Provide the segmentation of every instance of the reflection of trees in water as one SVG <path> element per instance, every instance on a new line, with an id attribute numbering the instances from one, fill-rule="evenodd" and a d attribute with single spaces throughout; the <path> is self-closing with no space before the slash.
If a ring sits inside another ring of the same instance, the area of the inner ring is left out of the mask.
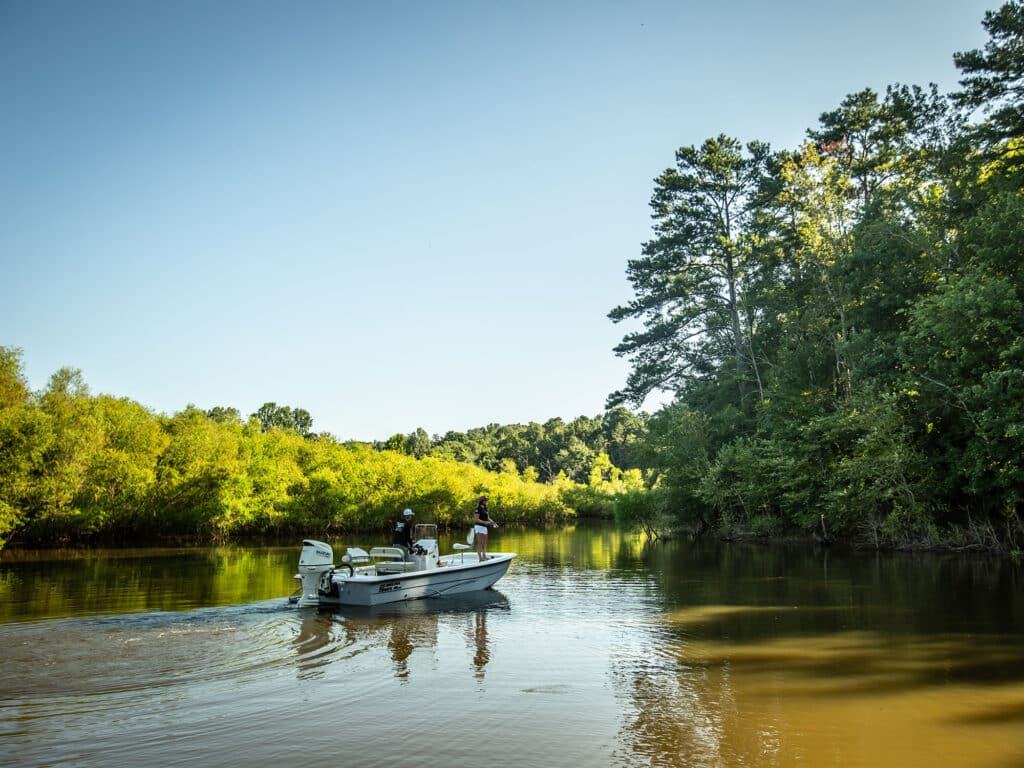
<path id="1" fill-rule="evenodd" d="M 797 762 L 809 765 L 844 764 L 887 766 L 925 763 L 973 753 L 983 740 L 988 746 L 972 765 L 1001 766 L 1024 746 L 1024 645 L 1005 635 L 978 636 L 964 633 L 893 634 L 888 631 L 799 632 L 785 620 L 786 613 L 812 613 L 816 610 L 791 607 L 699 606 L 668 613 L 664 627 L 633 639 L 616 657 L 612 675 L 616 687 L 629 703 L 620 732 L 619 764 L 700 767 L 730 765 L 783 766 Z"/>
<path id="2" fill-rule="evenodd" d="M 626 710 L 619 736 L 622 749 L 615 752 L 615 763 L 621 765 L 668 766 L 686 766 L 690 768 L 726 765 L 721 758 L 721 741 L 725 721 L 722 702 L 730 699 L 728 686 L 709 685 L 706 670 L 690 668 L 679 663 L 670 645 L 652 641 L 640 647 L 632 646 L 621 655 L 617 654 L 612 676 L 616 686 L 632 705 Z"/>
<path id="3" fill-rule="evenodd" d="M 671 605 L 768 605 L 834 607 L 830 614 L 807 614 L 802 631 L 842 631 L 849 628 L 884 628 L 899 632 L 942 632 L 954 624 L 960 629 L 974 624 L 981 631 L 1024 627 L 1024 571 L 1008 559 L 945 553 L 864 553 L 797 546 L 675 541 L 649 546 L 643 554 L 647 569 L 664 574 L 665 601 Z M 791 628 L 801 621 L 800 614 L 785 617 Z"/>
<path id="4" fill-rule="evenodd" d="M 1005 560 L 946 554 L 862 553 L 776 546 L 694 544 L 680 541 L 645 549 L 644 558 L 651 571 L 663 574 L 664 623 L 650 634 L 637 630 L 616 658 L 612 673 L 617 691 L 629 702 L 619 736 L 622 764 L 700 767 L 730 765 L 852 764 L 881 766 L 946 762 L 948 757 L 973 754 L 979 742 L 999 744 L 976 765 L 1012 765 L 1013 750 L 1024 750 L 1024 592 L 1021 571 Z"/>

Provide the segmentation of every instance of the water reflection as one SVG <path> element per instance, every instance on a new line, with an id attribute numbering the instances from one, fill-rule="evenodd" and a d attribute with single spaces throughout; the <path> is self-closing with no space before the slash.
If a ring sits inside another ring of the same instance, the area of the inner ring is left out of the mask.
<path id="1" fill-rule="evenodd" d="M 620 656 L 615 672 L 616 686 L 633 705 L 620 730 L 622 764 L 665 766 L 766 766 L 813 765 L 880 766 L 940 764 L 1002 768 L 1024 762 L 1024 649 L 1019 570 L 1010 563 L 980 558 L 834 555 L 823 551 L 674 545 L 644 552 L 652 567 L 665 574 L 663 613 L 635 653 Z"/>
<path id="2" fill-rule="evenodd" d="M 0 622 L 42 618 L 161 611 L 177 611 L 252 603 L 286 595 L 292 591 L 298 548 L 264 547 L 198 547 L 184 548 L 66 550 L 22 550 L 6 548 L 0 552 Z"/>
<path id="3" fill-rule="evenodd" d="M 490 659 L 487 630 L 487 611 L 477 611 L 474 613 L 473 632 L 472 636 L 474 649 L 473 664 L 476 679 L 482 682 L 484 678 L 484 670 Z"/>
<path id="4" fill-rule="evenodd" d="M 486 625 L 488 613 L 495 610 L 508 611 L 510 607 L 508 598 L 498 590 L 491 589 L 464 595 L 406 602 L 367 608 L 352 607 L 337 609 L 295 609 L 300 615 L 299 627 L 294 641 L 296 664 L 299 678 L 306 679 L 322 676 L 340 650 L 347 650 L 349 656 L 374 648 L 386 648 L 391 662 L 394 677 L 401 681 L 408 681 L 411 676 L 410 660 L 415 650 L 432 650 L 437 647 L 442 618 L 448 622 L 462 615 L 471 617 L 473 628 L 471 634 L 474 673 L 479 680 L 490 657 Z"/>
<path id="5" fill-rule="evenodd" d="M 825 637 L 788 637 L 736 643 L 722 637 L 693 637 L 664 646 L 664 652 L 637 659 L 621 671 L 618 683 L 628 690 L 637 710 L 620 735 L 632 755 L 651 765 L 717 766 L 722 765 L 771 766 L 792 764 L 795 754 L 807 765 L 841 764 L 846 766 L 950 764 L 955 765 L 1012 765 L 1024 755 L 1022 737 L 985 740 L 984 759 L 974 752 L 978 742 L 963 737 L 964 726 L 999 723 L 1024 724 L 1024 686 L 1020 682 L 991 685 L 993 670 L 1004 669 L 1019 674 L 1024 664 L 1024 649 L 1003 639 L 960 636 L 894 638 L 883 633 L 851 632 Z M 715 611 L 698 618 L 716 624 L 724 614 Z"/>

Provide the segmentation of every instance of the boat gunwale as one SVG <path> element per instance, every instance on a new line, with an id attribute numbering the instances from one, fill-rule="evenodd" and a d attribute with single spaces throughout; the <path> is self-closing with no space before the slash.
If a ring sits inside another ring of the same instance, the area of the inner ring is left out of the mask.
<path id="1" fill-rule="evenodd" d="M 476 569 L 487 569 L 493 564 L 497 565 L 508 562 L 517 557 L 517 553 L 493 553 L 484 561 L 472 561 L 464 563 L 451 563 L 447 565 L 412 571 L 390 574 L 371 574 L 355 569 L 352 575 L 336 569 L 331 579 L 340 582 L 354 582 L 371 584 L 380 581 L 399 581 L 410 580 L 417 577 L 428 577 L 443 573 Z M 459 552 L 442 556 L 447 558 L 458 557 Z M 377 567 L 373 565 L 363 567 L 368 569 Z"/>

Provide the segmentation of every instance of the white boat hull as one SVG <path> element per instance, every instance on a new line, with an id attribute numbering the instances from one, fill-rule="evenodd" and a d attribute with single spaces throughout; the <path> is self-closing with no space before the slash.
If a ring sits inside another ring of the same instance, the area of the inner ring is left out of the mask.
<path id="1" fill-rule="evenodd" d="M 495 553 L 482 563 L 474 555 L 449 555 L 440 559 L 447 564 L 429 570 L 413 571 L 407 573 L 378 575 L 356 571 L 351 576 L 346 572 L 336 572 L 332 577 L 331 594 L 317 593 L 317 605 L 333 605 L 372 606 L 484 590 L 494 585 L 507 572 L 515 553 Z"/>

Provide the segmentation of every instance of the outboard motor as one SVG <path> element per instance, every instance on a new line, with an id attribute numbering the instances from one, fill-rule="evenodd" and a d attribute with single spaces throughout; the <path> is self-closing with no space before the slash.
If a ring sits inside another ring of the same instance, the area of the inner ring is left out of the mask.
<path id="1" fill-rule="evenodd" d="M 319 541 L 311 540 L 304 540 L 299 562 L 299 572 L 295 578 L 301 582 L 301 594 L 297 602 L 299 607 L 319 606 L 319 595 L 329 593 L 331 585 L 330 578 L 334 570 L 333 551 L 330 545 Z"/>

